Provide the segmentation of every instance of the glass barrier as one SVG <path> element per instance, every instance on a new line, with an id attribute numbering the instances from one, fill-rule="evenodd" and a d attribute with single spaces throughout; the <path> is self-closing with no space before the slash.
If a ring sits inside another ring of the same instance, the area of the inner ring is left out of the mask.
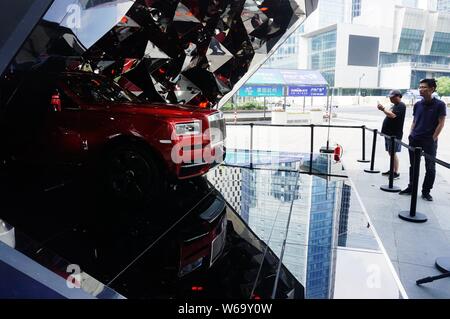
<path id="1" fill-rule="evenodd" d="M 384 252 L 367 216 L 361 207 L 353 188 L 347 179 L 311 175 L 302 173 L 302 156 L 298 153 L 298 158 L 292 157 L 288 160 L 275 151 L 273 157 L 280 160 L 279 164 L 274 164 L 269 168 L 278 167 L 274 170 L 256 163 L 254 168 L 250 168 L 246 165 L 231 165 L 228 157 L 225 165 L 208 174 L 208 178 L 258 237 L 262 239 L 281 260 L 286 267 L 305 288 L 305 298 L 408 298 L 388 257 Z M 325 160 L 320 168 L 327 173 L 326 165 L 332 165 L 331 161 Z M 321 154 L 312 157 L 325 159 L 329 156 Z M 236 156 L 232 151 L 230 156 L 233 160 Z M 291 170 L 282 170 L 287 165 Z M 237 162 L 248 164 L 246 160 Z M 258 159 L 258 150 L 254 156 Z M 340 166 L 339 171 L 345 174 Z"/>

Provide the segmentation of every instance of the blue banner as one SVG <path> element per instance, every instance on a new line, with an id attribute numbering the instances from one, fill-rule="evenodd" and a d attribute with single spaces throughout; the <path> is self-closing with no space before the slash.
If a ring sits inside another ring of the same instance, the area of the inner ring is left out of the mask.
<path id="1" fill-rule="evenodd" d="M 310 96 L 327 96 L 327 88 L 325 87 L 310 87 Z"/>
<path id="2" fill-rule="evenodd" d="M 327 96 L 327 89 L 326 87 L 318 86 L 290 86 L 288 90 L 288 96 L 295 97 L 299 97 L 306 96 L 304 97 L 317 96 Z"/>
<path id="3" fill-rule="evenodd" d="M 281 86 L 243 86 L 239 91 L 239 96 L 244 97 L 279 97 L 283 96 L 283 87 Z"/>
<path id="4" fill-rule="evenodd" d="M 276 69 L 269 69 L 261 68 L 248 80 L 247 85 L 279 85 L 312 86 L 325 86 L 328 84 L 319 71 L 315 70 L 298 70 Z"/>

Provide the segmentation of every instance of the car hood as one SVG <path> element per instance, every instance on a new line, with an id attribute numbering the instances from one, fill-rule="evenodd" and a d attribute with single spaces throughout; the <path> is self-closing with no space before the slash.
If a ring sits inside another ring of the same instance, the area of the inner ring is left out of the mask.
<path id="1" fill-rule="evenodd" d="M 141 114 L 145 114 L 154 116 L 159 117 L 178 117 L 182 118 L 186 117 L 193 118 L 204 117 L 216 112 L 216 110 L 205 109 L 201 109 L 201 108 L 183 105 L 167 104 L 160 103 L 160 104 L 153 103 L 151 104 L 121 103 L 122 104 L 111 105 L 110 110 L 122 113 Z"/>

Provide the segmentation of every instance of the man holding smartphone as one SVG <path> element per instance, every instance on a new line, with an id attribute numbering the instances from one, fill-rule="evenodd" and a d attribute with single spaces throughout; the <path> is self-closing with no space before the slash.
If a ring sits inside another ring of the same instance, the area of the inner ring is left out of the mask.
<path id="1" fill-rule="evenodd" d="M 405 118 L 406 109 L 406 105 L 401 101 L 402 95 L 399 90 L 391 90 L 388 96 L 390 100 L 393 105 L 390 109 L 387 109 L 382 105 L 379 102 L 377 106 L 380 111 L 382 111 L 387 117 L 384 119 L 381 132 L 389 136 L 394 136 L 401 141 L 403 134 L 403 129 Z M 394 152 L 394 170 L 393 175 L 395 179 L 398 179 L 400 175 L 398 171 L 399 169 L 399 161 L 398 157 L 396 153 L 401 152 L 401 144 L 396 142 L 393 152 Z M 389 155 L 391 153 L 391 143 L 390 138 L 386 137 L 385 140 L 385 148 Z M 390 172 L 391 171 L 387 171 L 381 174 L 389 176 Z"/>

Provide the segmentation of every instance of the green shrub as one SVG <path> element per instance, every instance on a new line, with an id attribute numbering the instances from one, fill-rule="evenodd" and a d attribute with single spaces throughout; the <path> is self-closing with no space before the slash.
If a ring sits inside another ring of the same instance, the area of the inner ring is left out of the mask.
<path id="1" fill-rule="evenodd" d="M 238 110 L 264 110 L 264 105 L 261 103 L 255 102 L 251 101 L 253 102 L 245 102 L 247 103 L 237 105 L 236 108 Z M 228 102 L 222 106 L 221 109 L 223 111 L 233 111 L 234 109 L 233 104 L 230 102 Z"/>
<path id="2" fill-rule="evenodd" d="M 238 109 L 247 110 L 260 110 L 264 108 L 260 103 L 256 102 L 248 102 L 242 105 L 238 106 Z"/>
<path id="3" fill-rule="evenodd" d="M 234 110 L 233 104 L 230 102 L 228 102 L 222 106 L 221 109 L 223 111 L 230 111 Z"/>

